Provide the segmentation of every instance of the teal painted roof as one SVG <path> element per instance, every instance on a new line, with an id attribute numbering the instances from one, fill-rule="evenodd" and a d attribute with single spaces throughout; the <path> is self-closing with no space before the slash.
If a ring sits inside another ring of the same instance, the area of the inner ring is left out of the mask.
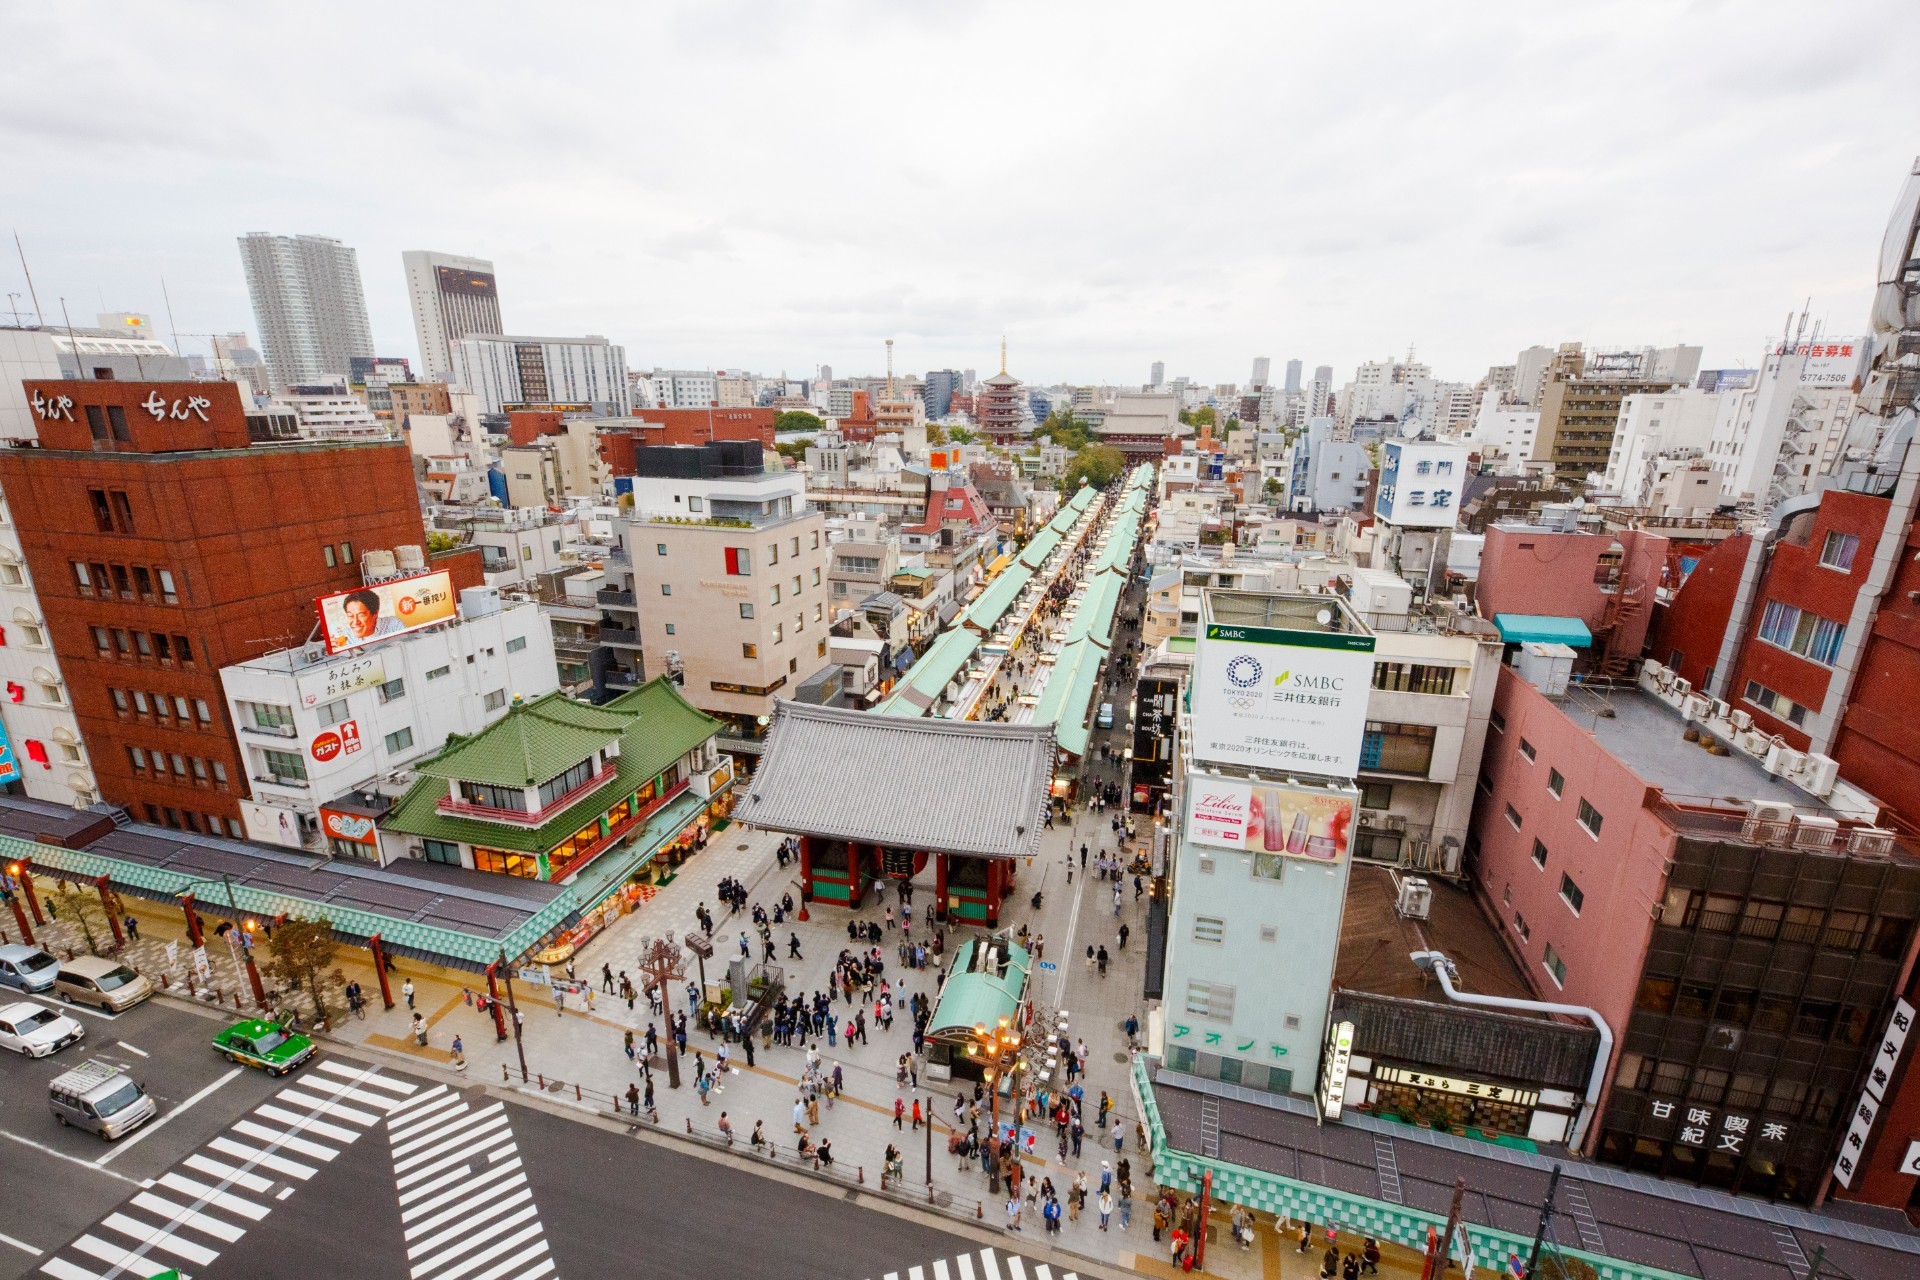
<path id="1" fill-rule="evenodd" d="M 1505 643 L 1560 643 L 1576 648 L 1590 647 L 1592 643 L 1591 633 L 1583 621 L 1578 618 L 1501 613 L 1494 618 Z"/>
<path id="2" fill-rule="evenodd" d="M 1011 566 L 999 574 L 966 609 L 959 622 L 972 624 L 990 633 L 1026 587 L 1031 579 L 1031 573 L 1021 570 L 1019 566 Z"/>
<path id="3" fill-rule="evenodd" d="M 1024 992 L 1032 963 L 1028 950 L 1010 941 L 993 943 L 993 949 L 1005 946 L 1009 960 L 1004 975 L 984 963 L 983 949 L 989 947 L 986 938 L 968 938 L 959 944 L 929 1023 L 928 1034 L 972 1037 L 974 1027 L 997 1029 L 1001 1017 L 1013 1020 Z"/>

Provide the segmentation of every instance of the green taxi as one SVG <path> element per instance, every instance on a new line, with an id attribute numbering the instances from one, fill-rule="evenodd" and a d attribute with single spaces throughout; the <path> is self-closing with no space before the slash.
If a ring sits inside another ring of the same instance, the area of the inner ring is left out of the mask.
<path id="1" fill-rule="evenodd" d="M 231 1061 L 258 1066 L 276 1075 L 286 1075 L 315 1054 L 317 1048 L 310 1039 L 271 1021 L 254 1019 L 238 1022 L 221 1031 L 212 1040 L 213 1048 Z"/>

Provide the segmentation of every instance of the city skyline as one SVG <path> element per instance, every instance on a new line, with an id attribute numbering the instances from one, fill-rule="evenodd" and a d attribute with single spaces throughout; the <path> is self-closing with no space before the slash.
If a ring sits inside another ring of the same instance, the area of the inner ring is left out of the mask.
<path id="1" fill-rule="evenodd" d="M 184 30 L 141 12 L 99 36 L 98 72 L 117 92 L 72 94 L 36 82 L 61 32 L 58 15 L 15 10 L 2 19 L 29 103 L 0 129 L 27 174 L 7 219 L 24 240 L 44 315 L 123 308 L 151 313 L 162 334 L 227 332 L 251 318 L 233 239 L 257 227 L 334 237 L 359 252 L 377 351 L 418 357 L 400 253 L 426 243 L 489 259 L 513 284 L 516 332 L 602 334 L 629 349 L 633 367 L 742 367 L 800 377 L 818 364 L 878 373 L 888 335 L 902 369 L 987 367 L 1002 331 L 1023 381 L 1134 384 L 1152 359 L 1202 385 L 1242 381 L 1255 354 L 1350 368 L 1413 347 L 1441 378 L 1471 380 L 1526 345 L 1578 340 L 1597 346 L 1703 344 L 1706 368 L 1751 363 L 1803 301 L 1831 334 L 1861 331 L 1873 277 L 1867 245 L 1913 145 L 1895 45 L 1876 38 L 1902 11 L 1870 4 L 1808 27 L 1802 8 L 1745 7 L 1736 26 L 1714 11 L 1633 10 L 1602 28 L 1529 26 L 1523 9 L 1408 15 L 1397 43 L 1342 15 L 1197 15 L 1185 30 L 1194 47 L 1219 49 L 1212 94 L 1183 95 L 1162 75 L 1144 10 L 1020 14 L 1016 41 L 992 7 L 938 16 L 848 9 L 832 18 L 746 5 L 747 23 L 683 7 L 653 32 L 660 91 L 707 104 L 656 137 L 645 165 L 590 166 L 624 131 L 621 102 L 537 69 L 570 65 L 563 32 L 522 32 L 495 92 L 458 103 L 350 59 L 331 61 L 341 90 L 322 106 L 276 98 L 242 118 L 208 114 L 207 101 L 245 92 L 244 58 L 207 57 L 191 82 L 164 71 L 187 49 L 217 50 L 240 31 Z M 992 57 L 1006 84 L 1043 84 L 1050 49 L 1081 48 L 1082 85 L 1025 90 L 1014 103 L 905 102 L 874 120 L 865 95 L 830 83 L 782 103 L 790 71 L 937 52 L 957 66 Z M 354 141 L 387 130 L 449 176 L 485 175 L 472 200 L 448 201 L 435 183 L 372 182 Z M 1064 162 L 1091 173 L 1136 173 L 1145 155 L 1165 190 L 1155 197 L 1044 197 L 1045 177 Z M 743 162 L 764 154 L 875 156 L 843 163 L 901 181 L 913 218 L 823 160 L 767 170 L 760 198 Z M 482 16 L 433 33 L 464 66 L 503 50 L 504 28 Z M 1035 197 L 983 215 L 975 198 L 981 165 L 1030 173 Z M 1357 41 L 1374 69 L 1358 100 L 1321 56 Z M 1262 52 L 1283 39 L 1301 55 L 1270 88 Z M 127 188 L 153 193 L 134 220 L 117 211 Z M 6 260 L 0 288 L 27 294 L 17 260 Z M 1208 175 L 1231 176 L 1232 199 L 1215 199 Z M 117 109 L 127 95 L 148 105 L 136 124 Z"/>

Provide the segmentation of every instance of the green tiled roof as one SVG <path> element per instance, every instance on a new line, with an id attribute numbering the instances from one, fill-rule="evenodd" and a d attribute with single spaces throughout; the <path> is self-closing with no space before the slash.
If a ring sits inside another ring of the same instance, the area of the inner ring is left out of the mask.
<path id="1" fill-rule="evenodd" d="M 535 786 L 581 762 L 620 737 L 627 727 L 627 718 L 607 709 L 576 701 L 557 691 L 530 702 L 513 706 L 504 719 L 469 737 L 451 736 L 439 754 L 416 768 L 424 776 L 509 787 Z"/>
<path id="2" fill-rule="evenodd" d="M 1013 1018 L 1025 989 L 1031 965 L 1030 952 L 1017 944 L 1008 942 L 1009 964 L 1005 977 L 985 968 L 969 973 L 975 950 L 984 945 L 983 939 L 967 938 L 959 944 L 929 1022 L 929 1034 L 964 1035 L 975 1026 L 997 1028 L 1000 1017 Z"/>
<path id="3" fill-rule="evenodd" d="M 382 826 L 411 835 L 522 852 L 549 850 L 718 732 L 719 722 L 688 704 L 669 680 L 662 676 L 598 708 L 554 694 L 533 706 L 557 699 L 570 705 L 560 716 L 583 710 L 623 726 L 617 733 L 601 735 L 604 742 L 618 736 L 621 746 L 616 775 L 536 828 L 443 813 L 436 808 L 451 787 L 442 768 L 446 753 L 418 769 L 422 776 L 392 809 Z M 460 752 L 509 726 L 518 714 L 448 748 Z M 569 764 L 536 766 L 550 776 Z"/>

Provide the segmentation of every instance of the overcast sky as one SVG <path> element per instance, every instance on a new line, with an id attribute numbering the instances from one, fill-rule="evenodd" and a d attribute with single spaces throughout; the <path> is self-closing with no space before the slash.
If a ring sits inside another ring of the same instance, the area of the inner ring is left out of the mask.
<path id="1" fill-rule="evenodd" d="M 1706 368 L 1750 362 L 1805 298 L 1831 334 L 1862 329 L 1880 235 L 1920 140 L 1911 3 L 1323 4 L 700 1 L 686 4 L 12 4 L 0 9 L 6 63 L 0 227 L 19 231 L 45 311 L 147 310 L 165 334 L 164 275 L 183 351 L 208 349 L 184 334 L 255 328 L 235 240 L 247 230 L 332 235 L 357 248 L 378 351 L 417 356 L 399 263 L 402 249 L 435 248 L 494 260 L 508 329 L 533 334 L 601 333 L 625 345 L 629 367 L 744 367 L 765 373 L 878 372 L 891 335 L 901 369 L 995 367 L 1004 330 L 1013 372 L 1031 381 L 1140 383 L 1154 359 L 1203 383 L 1246 381 L 1253 356 L 1332 364 L 1343 381 L 1358 361 L 1415 350 L 1442 377 L 1471 380 L 1531 343 L 1704 344 Z M 0 292 L 27 291 L 8 243 Z"/>

